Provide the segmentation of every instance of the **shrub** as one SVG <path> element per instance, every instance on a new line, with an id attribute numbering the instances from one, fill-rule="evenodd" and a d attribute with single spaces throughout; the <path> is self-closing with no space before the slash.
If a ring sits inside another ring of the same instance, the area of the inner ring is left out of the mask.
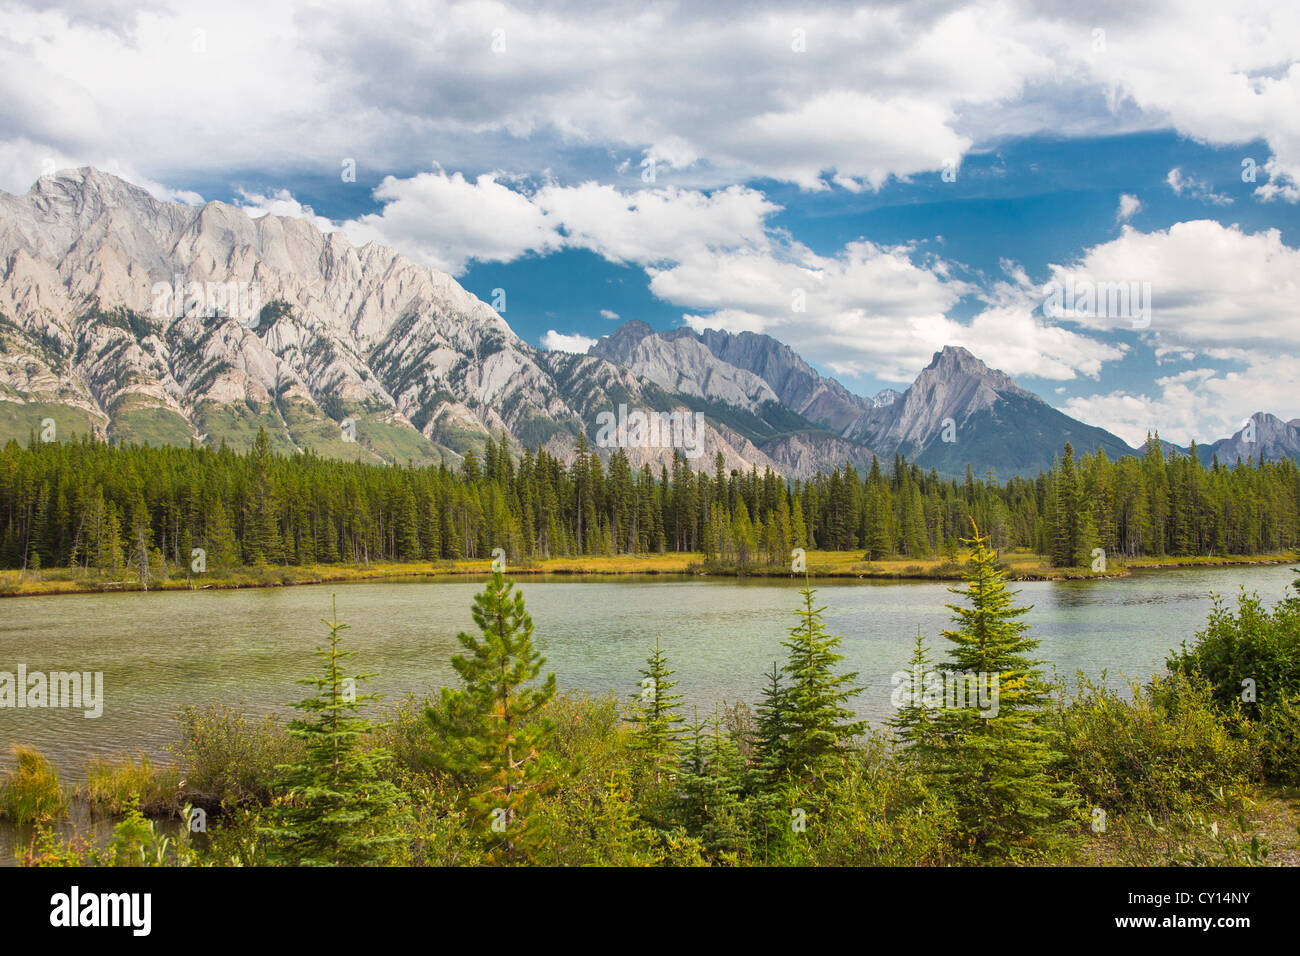
<path id="1" fill-rule="evenodd" d="M 86 765 L 86 781 L 81 790 L 96 813 L 116 815 L 124 814 L 132 804 L 147 814 L 173 813 L 180 809 L 180 778 L 176 768 L 169 766 L 157 767 L 147 755 L 141 754 L 137 759 L 125 754 L 116 758 L 96 757 Z"/>
<path id="2" fill-rule="evenodd" d="M 39 823 L 51 821 L 63 815 L 68 801 L 62 790 L 57 772 L 43 753 L 33 748 L 16 745 L 11 749 L 17 765 L 0 780 L 0 814 L 16 824 Z"/>
<path id="3" fill-rule="evenodd" d="M 1248 724 L 1236 710 L 1225 715 L 1214 703 L 1211 687 L 1203 680 L 1177 674 L 1155 679 L 1147 688 L 1131 683 L 1131 700 L 1079 676 L 1076 698 L 1058 709 L 1060 774 L 1072 782 L 1089 807 L 1100 807 L 1108 813 L 1138 811 L 1165 817 L 1197 807 L 1222 788 L 1231 794 L 1241 793 L 1259 773 L 1259 754 Z"/>
<path id="4" fill-rule="evenodd" d="M 1257 595 L 1243 592 L 1238 597 L 1235 614 L 1218 595 L 1205 629 L 1199 632 L 1191 649 L 1184 643 L 1180 651 L 1169 658 L 1167 665 L 1171 671 L 1199 675 L 1209 682 L 1216 701 L 1225 707 L 1240 703 L 1248 716 L 1254 719 L 1260 717 L 1260 708 L 1280 701 L 1300 689 L 1300 600 L 1293 598 L 1280 602 L 1272 609 L 1265 607 Z"/>
<path id="5" fill-rule="evenodd" d="M 180 742 L 172 747 L 182 779 L 181 789 L 197 806 L 236 806 L 249 801 L 269 802 L 278 766 L 294 762 L 301 757 L 301 746 L 272 714 L 253 719 L 220 702 L 202 707 L 184 707 L 178 716 L 182 731 Z"/>
<path id="6" fill-rule="evenodd" d="M 1261 757 L 1264 775 L 1271 780 L 1293 786 L 1300 786 L 1300 694 L 1292 694 L 1276 702 L 1265 704 L 1261 711 L 1260 735 Z"/>
<path id="7" fill-rule="evenodd" d="M 958 817 L 952 805 L 929 788 L 927 781 L 878 735 L 873 735 L 848 759 L 845 773 L 826 782 L 827 790 L 816 798 L 817 811 L 809 812 L 803 833 L 792 833 L 791 808 L 814 805 L 796 790 L 788 794 L 777 821 L 785 832 L 775 844 L 780 850 L 768 863 L 828 866 L 910 866 L 945 865 L 960 862 L 958 849 Z"/>

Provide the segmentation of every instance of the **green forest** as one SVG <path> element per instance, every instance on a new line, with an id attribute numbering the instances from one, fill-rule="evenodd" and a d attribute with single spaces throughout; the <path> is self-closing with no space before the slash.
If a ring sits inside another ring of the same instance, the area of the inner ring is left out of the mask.
<path id="1" fill-rule="evenodd" d="M 76 568 L 102 575 L 150 578 L 188 571 L 199 548 L 207 571 L 249 566 L 473 559 L 502 547 L 511 561 L 559 556 L 701 552 L 707 560 L 739 567 L 787 564 L 792 547 L 863 552 L 868 561 L 891 555 L 958 558 L 958 540 L 974 519 L 996 548 L 1033 550 L 1058 567 L 1087 567 L 1096 548 L 1116 557 L 1248 555 L 1289 551 L 1300 541 L 1300 471 L 1293 460 L 1201 464 L 1195 451 L 1163 453 L 1157 436 L 1150 436 L 1142 456 L 1111 461 L 1100 451 L 1078 457 L 1068 444 L 1051 471 L 1001 484 L 967 474 L 961 482 L 924 471 L 900 457 L 860 475 L 851 465 L 800 483 L 758 471 L 695 470 L 679 455 L 670 467 L 633 469 L 621 448 L 605 463 L 580 440 L 571 466 L 538 448 L 515 456 L 506 438 L 488 440 L 481 456 L 469 452 L 459 467 L 399 467 L 353 463 L 308 454 L 274 455 L 263 431 L 246 454 L 223 448 L 119 447 L 85 438 L 71 443 L 9 442 L 0 453 L 0 568 Z"/>

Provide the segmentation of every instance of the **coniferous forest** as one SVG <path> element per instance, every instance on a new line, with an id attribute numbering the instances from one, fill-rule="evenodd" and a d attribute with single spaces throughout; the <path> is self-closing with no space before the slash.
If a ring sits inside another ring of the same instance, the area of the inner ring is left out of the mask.
<path id="1" fill-rule="evenodd" d="M 118 447 L 87 439 L 70 443 L 9 443 L 0 453 L 0 566 L 7 568 L 72 568 L 103 575 L 161 576 L 189 565 L 195 548 L 204 549 L 207 568 L 485 558 L 500 547 L 511 561 L 559 556 L 697 552 L 722 566 L 784 566 L 795 547 L 862 552 L 866 558 L 957 556 L 959 540 L 974 519 L 997 550 L 1029 549 L 1057 567 L 1088 566 L 1096 548 L 1115 556 L 1218 556 L 1286 552 L 1300 543 L 1300 471 L 1293 460 L 1200 463 L 1197 454 L 1164 453 L 1153 435 L 1141 456 L 1111 461 L 1101 451 L 1080 456 L 1067 444 L 1051 471 L 998 484 L 967 472 L 963 480 L 942 477 L 897 457 L 860 475 L 851 465 L 800 483 L 766 473 L 694 469 L 679 455 L 670 467 L 633 469 L 621 448 L 605 463 L 580 440 L 572 465 L 538 449 L 515 455 L 506 440 L 488 440 L 481 457 L 469 452 L 458 467 L 403 468 L 351 463 L 305 454 L 287 458 L 272 453 L 263 432 L 247 454 L 224 448 Z"/>

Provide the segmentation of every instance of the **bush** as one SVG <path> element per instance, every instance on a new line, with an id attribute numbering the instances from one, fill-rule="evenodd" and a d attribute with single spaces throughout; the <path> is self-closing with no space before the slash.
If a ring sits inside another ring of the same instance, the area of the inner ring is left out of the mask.
<path id="1" fill-rule="evenodd" d="M 1076 698 L 1058 709 L 1061 754 L 1059 773 L 1072 782 L 1089 807 L 1099 807 L 1109 814 L 1137 811 L 1164 817 L 1200 806 L 1220 790 L 1239 795 L 1259 773 L 1259 751 L 1249 724 L 1237 710 L 1224 714 L 1214 703 L 1212 688 L 1205 680 L 1177 674 L 1155 679 L 1146 689 L 1133 683 L 1131 700 L 1079 676 Z"/>
<path id="2" fill-rule="evenodd" d="M 1261 757 L 1264 775 L 1270 780 L 1293 786 L 1300 786 L 1300 694 L 1292 694 L 1276 702 L 1265 704 L 1261 712 L 1260 735 Z"/>
<path id="3" fill-rule="evenodd" d="M 270 802 L 278 766 L 295 762 L 301 758 L 301 746 L 273 715 L 251 718 L 221 703 L 201 707 L 185 707 L 177 717 L 182 729 L 181 741 L 172 747 L 182 779 L 180 789 L 194 804 L 207 807 L 234 806 L 250 801 Z"/>
<path id="4" fill-rule="evenodd" d="M 1300 690 L 1300 601 L 1293 597 L 1269 609 L 1263 605 L 1258 594 L 1239 594 L 1235 614 L 1218 595 L 1204 631 L 1197 632 L 1195 641 L 1190 650 L 1185 643 L 1180 651 L 1169 658 L 1167 665 L 1174 672 L 1199 675 L 1209 682 L 1216 701 L 1224 707 L 1239 703 L 1253 720 L 1259 718 L 1262 707 L 1277 703 Z"/>
<path id="5" fill-rule="evenodd" d="M 947 865 L 960 862 L 957 844 L 958 822 L 954 807 L 928 787 L 926 780 L 879 736 L 872 736 L 847 762 L 845 774 L 827 780 L 825 792 L 804 800 L 798 790 L 789 794 L 777 820 L 783 831 L 791 831 L 790 807 L 816 804 L 817 810 L 808 814 L 803 833 L 782 832 L 777 855 L 765 862 L 777 864 L 829 866 L 912 866 Z"/>
<path id="6" fill-rule="evenodd" d="M 40 823 L 50 821 L 62 816 L 66 809 L 67 799 L 61 788 L 57 772 L 44 754 L 35 749 L 16 744 L 11 750 L 16 762 L 15 768 L 0 779 L 0 814 L 15 824 Z"/>
<path id="7" fill-rule="evenodd" d="M 175 813 L 181 806 L 179 773 L 173 766 L 156 767 L 147 755 L 141 754 L 137 760 L 128 755 L 113 758 L 97 757 L 86 765 L 86 782 L 81 790 L 96 813 L 115 815 L 125 814 L 131 805 L 148 814 Z"/>

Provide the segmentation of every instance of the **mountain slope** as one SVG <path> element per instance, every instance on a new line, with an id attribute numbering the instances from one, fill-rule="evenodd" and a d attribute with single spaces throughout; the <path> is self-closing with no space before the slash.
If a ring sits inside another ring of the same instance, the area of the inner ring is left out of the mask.
<path id="1" fill-rule="evenodd" d="M 1239 460 L 1244 462 L 1250 459 L 1257 461 L 1277 461 L 1289 458 L 1300 461 L 1300 419 L 1285 421 L 1269 413 L 1257 412 L 1239 430 L 1230 437 L 1205 445 L 1198 445 L 1198 457 L 1207 465 L 1217 456 L 1221 464 L 1232 466 Z"/>
<path id="2" fill-rule="evenodd" d="M 900 453 L 922 465 L 948 475 L 960 474 L 968 463 L 978 475 L 991 471 L 1000 478 L 1032 474 L 1049 467 L 1068 441 L 1079 455 L 1101 448 L 1112 458 L 1134 452 L 1123 440 L 1105 430 L 1074 420 L 1019 386 L 1007 374 L 991 369 L 964 348 L 944 347 L 904 393 L 890 405 L 870 411 L 846 430 L 847 436 L 864 442 L 886 454 Z"/>
<path id="3" fill-rule="evenodd" d="M 0 440 L 25 437 L 51 417 L 61 438 L 88 430 L 111 440 L 185 444 L 191 441 L 246 447 L 264 426 L 276 449 L 401 462 L 454 461 L 492 432 L 506 430 L 519 441 L 570 453 L 580 432 L 595 437 L 597 413 L 627 402 L 661 411 L 681 406 L 686 397 L 601 358 L 543 353 L 520 340 L 500 316 L 446 275 L 372 242 L 356 248 L 339 233 L 322 233 L 307 221 L 271 216 L 254 219 L 236 207 L 216 202 L 197 207 L 160 202 L 138 187 L 89 167 L 42 178 L 23 196 L 0 194 Z M 774 465 L 745 435 L 713 420 L 704 428 L 704 454 L 722 453 L 730 468 Z M 671 449 L 632 449 L 636 463 L 670 460 Z"/>

